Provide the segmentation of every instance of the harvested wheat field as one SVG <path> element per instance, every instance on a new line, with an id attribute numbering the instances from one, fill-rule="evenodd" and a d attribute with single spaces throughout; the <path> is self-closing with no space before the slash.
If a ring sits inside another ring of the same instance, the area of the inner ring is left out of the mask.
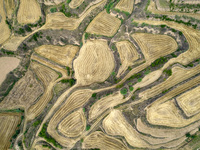
<path id="1" fill-rule="evenodd" d="M 16 5 L 14 0 L 4 0 L 4 4 L 6 15 L 10 20 L 12 17 L 13 11 L 14 13 L 15 7 Z"/>
<path id="2" fill-rule="evenodd" d="M 51 69 L 36 62 L 32 62 L 31 65 L 31 69 L 35 72 L 37 76 L 43 84 L 45 88 L 45 90 L 43 94 L 37 102 L 28 108 L 27 117 L 27 118 L 31 120 L 33 119 L 41 113 L 51 99 L 52 99 L 53 95 L 53 87 L 55 83 L 54 83 L 58 77 L 58 74 L 54 71 Z"/>
<path id="3" fill-rule="evenodd" d="M 22 78 L 15 84 L 13 88 L 10 92 L 8 96 L 0 103 L 0 108 L 3 109 L 10 109 L 25 108 L 29 107 L 31 104 L 37 100 L 37 98 L 43 94 L 44 90 L 42 86 L 37 80 L 34 76 L 33 72 L 30 70 L 28 70 L 23 78 Z"/>
<path id="4" fill-rule="evenodd" d="M 69 3 L 69 7 L 73 9 L 74 9 L 80 6 L 84 1 L 85 0 L 73 0 Z"/>
<path id="5" fill-rule="evenodd" d="M 196 13 L 188 13 L 178 12 L 174 12 L 166 11 L 166 9 L 162 9 L 161 11 L 156 9 L 157 6 L 156 5 L 154 1 L 152 0 L 150 2 L 150 4 L 148 8 L 149 11 L 155 14 L 170 15 L 168 16 L 172 15 L 170 16 L 176 15 L 183 16 L 184 15 L 190 17 L 192 17 L 196 19 L 200 19 L 200 14 Z M 167 10 L 169 10 L 168 8 Z"/>
<path id="6" fill-rule="evenodd" d="M 200 86 L 197 87 L 177 97 L 176 100 L 178 104 L 180 107 L 188 117 L 190 117 L 198 113 L 199 113 L 200 109 Z"/>
<path id="7" fill-rule="evenodd" d="M 133 9 L 134 0 L 120 0 L 116 6 L 115 7 L 115 8 L 120 10 L 121 11 L 127 12 L 131 14 Z"/>
<path id="8" fill-rule="evenodd" d="M 11 36 L 3 45 L 3 48 L 11 51 L 16 51 L 17 49 L 24 39 L 24 37 Z"/>
<path id="9" fill-rule="evenodd" d="M 121 21 L 117 18 L 109 14 L 104 10 L 105 11 L 103 11 L 96 16 L 89 25 L 86 30 L 86 32 L 93 34 L 102 35 L 111 37 L 112 36 L 116 33 L 119 28 L 121 24 Z"/>
<path id="10" fill-rule="evenodd" d="M 62 145 L 68 147 L 72 147 L 75 142 L 76 141 L 68 138 L 66 138 L 66 137 L 61 135 L 56 131 L 56 127 L 57 127 L 60 121 L 65 120 L 65 118 L 69 113 L 78 108 L 80 108 L 89 100 L 92 95 L 92 91 L 88 89 L 83 89 L 85 90 L 78 90 L 73 93 L 68 97 L 66 101 L 61 107 L 53 116 L 50 121 L 47 130 L 47 132 L 54 138 Z M 67 134 L 73 136 L 73 134 L 76 134 L 77 137 L 80 133 L 77 132 L 73 133 L 69 127 L 68 129 L 69 131 Z M 67 126 L 71 126 L 69 125 L 74 123 L 75 122 L 71 119 Z M 73 116 L 67 116 L 71 118 Z M 82 125 L 84 126 L 84 121 Z M 80 128 L 79 130 L 81 132 L 82 132 Z M 65 131 L 64 135 L 66 134 L 66 131 Z M 74 115 L 73 113 L 72 115 Z"/>
<path id="11" fill-rule="evenodd" d="M 61 65 L 66 66 L 72 67 L 72 61 L 74 58 L 79 49 L 79 48 L 80 47 L 71 45 L 61 46 L 47 45 L 43 45 L 41 46 L 36 48 L 35 51 L 37 53 L 42 56 L 51 60 Z"/>
<path id="12" fill-rule="evenodd" d="M 139 92 L 139 97 L 142 98 L 148 99 L 157 95 L 167 90 L 181 82 L 190 78 L 200 73 L 200 65 L 197 66 L 193 68 L 189 69 L 183 67 L 178 65 L 174 65 L 172 68 L 172 77 L 171 75 L 168 79 L 161 83 L 156 85 L 151 88 L 144 91 L 140 93 Z"/>
<path id="13" fill-rule="evenodd" d="M 111 150 L 128 150 L 129 148 L 123 143 L 119 140 L 110 136 L 108 136 L 102 132 L 101 131 L 98 131 L 94 132 L 85 138 L 83 143 L 82 144 L 82 148 L 85 149 L 94 149 L 94 148 Z"/>
<path id="14" fill-rule="evenodd" d="M 17 16 L 17 19 L 20 24 L 36 23 L 40 18 L 41 16 L 41 9 L 39 3 L 38 4 L 37 0 L 20 0 L 20 4 Z"/>
<path id="15" fill-rule="evenodd" d="M 90 122 L 97 118 L 99 116 L 106 110 L 111 107 L 113 107 L 124 102 L 123 97 L 123 96 L 120 92 L 116 92 L 116 93 L 110 95 L 102 98 L 95 103 L 91 108 L 89 112 L 89 120 Z"/>
<path id="16" fill-rule="evenodd" d="M 0 113 L 0 138 L 1 136 L 0 141 L 0 148 L 1 150 L 5 150 L 9 149 L 11 142 L 10 144 L 10 140 L 14 134 L 18 124 L 21 122 L 21 114 L 19 113 Z"/>
<path id="17" fill-rule="evenodd" d="M 160 57 L 165 56 L 176 51 L 178 47 L 177 43 L 172 37 L 165 35 L 148 34 L 146 33 L 134 33 L 136 34 L 132 34 L 132 36 L 136 42 L 137 42 L 141 49 L 143 53 L 146 60 L 151 62 L 155 60 Z"/>
<path id="18" fill-rule="evenodd" d="M 80 109 L 72 113 L 63 120 L 61 122 L 58 126 L 58 130 L 59 132 L 67 137 L 76 137 L 82 134 L 83 130 L 84 131 L 86 127 L 86 119 L 82 108 L 80 108 Z"/>
<path id="19" fill-rule="evenodd" d="M 117 76 L 118 77 L 119 77 L 127 70 L 129 66 L 133 65 L 134 62 L 140 58 L 140 56 L 137 51 L 133 44 L 129 41 L 119 41 L 121 42 L 117 42 L 116 45 L 118 51 L 120 56 L 121 64 L 122 64 L 119 69 Z"/>
<path id="20" fill-rule="evenodd" d="M 127 122 L 122 114 L 119 110 L 113 110 L 103 121 L 103 127 L 107 134 L 115 136 L 119 135 L 120 136 L 124 136 L 126 140 L 131 146 L 136 147 L 147 147 L 148 145 L 145 141 L 140 138 L 139 135 L 133 127 Z"/>
<path id="21" fill-rule="evenodd" d="M 0 72 L 1 70 L 0 77 L 0 86 L 5 79 L 6 79 L 6 75 L 11 71 L 15 69 L 19 65 L 20 61 L 20 59 L 13 57 L 0 57 Z"/>
<path id="22" fill-rule="evenodd" d="M 7 40 L 9 38 L 10 34 L 10 30 L 8 26 L 5 21 L 6 21 L 6 12 L 4 10 L 4 1 L 2 0 L 0 0 L 0 34 L 1 32 L 0 40 L 0 44 L 1 44 Z"/>
<path id="23" fill-rule="evenodd" d="M 66 0 L 44 0 L 44 4 L 47 5 L 57 5 L 65 1 Z M 39 1 L 40 1 L 41 0 L 39 0 Z"/>
<path id="24" fill-rule="evenodd" d="M 114 58 L 113 54 L 108 46 L 107 41 L 103 40 L 91 40 L 86 42 L 80 50 L 79 56 L 74 60 L 73 65 L 75 72 L 75 77 L 77 80 L 77 84 L 82 85 L 88 85 L 97 82 L 102 82 L 106 80 L 110 75 L 112 71 L 114 68 Z"/>
<path id="25" fill-rule="evenodd" d="M 171 65 L 175 63 L 179 63 L 185 65 L 186 65 L 195 60 L 199 58 L 200 58 L 200 31 L 192 28 L 185 25 L 180 24 L 172 22 L 164 21 L 145 20 L 144 20 L 137 20 L 138 23 L 145 23 L 155 25 L 166 25 L 177 30 L 181 31 L 186 38 L 189 45 L 189 49 L 185 52 L 181 54 L 176 58 L 172 59 L 168 62 L 166 63 L 164 67 L 166 68 Z"/>
<path id="26" fill-rule="evenodd" d="M 197 77 L 189 81 L 184 84 L 179 86 L 162 97 L 158 99 L 147 107 L 146 109 L 147 113 L 147 119 L 151 124 L 167 126 L 172 127 L 182 127 L 187 126 L 196 121 L 200 119 L 200 114 L 195 115 L 188 119 L 181 115 L 181 110 L 177 107 L 176 106 L 174 98 L 173 100 L 172 98 L 179 94 L 180 94 L 186 91 L 199 84 L 200 83 L 199 78 L 200 80 L 200 76 L 197 76 Z"/>

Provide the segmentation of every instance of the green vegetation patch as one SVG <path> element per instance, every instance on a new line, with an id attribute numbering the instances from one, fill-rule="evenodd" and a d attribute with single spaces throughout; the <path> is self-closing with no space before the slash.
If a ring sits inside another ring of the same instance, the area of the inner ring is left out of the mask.
<path id="1" fill-rule="evenodd" d="M 120 91 L 120 92 L 122 95 L 126 95 L 128 91 L 127 88 L 122 88 Z"/>

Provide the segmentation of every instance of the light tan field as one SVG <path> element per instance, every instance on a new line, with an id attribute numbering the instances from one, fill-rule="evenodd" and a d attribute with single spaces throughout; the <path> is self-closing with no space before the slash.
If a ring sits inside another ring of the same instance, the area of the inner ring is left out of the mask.
<path id="1" fill-rule="evenodd" d="M 85 90 L 78 90 L 73 93 L 68 97 L 66 101 L 60 108 L 53 116 L 50 121 L 48 126 L 47 131 L 54 139 L 62 145 L 69 148 L 74 146 L 73 145 L 75 144 L 75 140 L 74 139 L 70 139 L 66 137 L 59 134 L 56 130 L 56 128 L 60 121 L 64 119 L 69 113 L 78 108 L 80 108 L 89 100 L 92 95 L 92 91 L 88 89 L 83 89 Z M 70 120 L 69 124 L 74 122 L 73 121 L 73 120 Z"/>
<path id="2" fill-rule="evenodd" d="M 42 14 L 41 13 L 41 9 L 39 3 L 38 4 L 37 0 L 20 0 L 20 4 L 18 12 L 17 17 L 18 22 L 21 24 L 36 23 L 40 18 Z"/>
<path id="3" fill-rule="evenodd" d="M 37 102 L 28 108 L 27 115 L 27 119 L 30 120 L 34 119 L 37 116 L 42 112 L 50 100 L 52 99 L 53 95 L 53 89 L 54 83 L 58 77 L 58 74 L 54 71 L 51 69 L 36 62 L 31 62 L 31 69 L 32 69 L 43 84 L 45 88 L 45 90 L 43 94 Z"/>
<path id="4" fill-rule="evenodd" d="M 69 7 L 73 9 L 74 9 L 80 6 L 84 1 L 85 0 L 73 0 L 69 3 Z"/>
<path id="5" fill-rule="evenodd" d="M 6 75 L 11 71 L 15 69 L 19 65 L 20 61 L 20 59 L 13 57 L 0 57 L 0 72 L 1 70 L 0 77 L 0 86 L 5 79 L 6 79 Z"/>
<path id="6" fill-rule="evenodd" d="M 180 0 L 182 1 L 176 0 L 172 0 L 172 2 L 182 4 L 180 3 L 187 4 L 200 4 L 200 1 L 198 0 Z"/>
<path id="7" fill-rule="evenodd" d="M 19 113 L 0 113 L 0 138 L 1 136 L 0 141 L 0 148 L 1 150 L 5 150 L 9 149 L 10 143 L 11 145 L 10 140 L 14 134 L 18 124 L 20 123 L 21 119 L 21 114 Z"/>
<path id="8" fill-rule="evenodd" d="M 67 137 L 76 137 L 82 134 L 82 133 L 86 128 L 86 120 L 83 110 L 83 108 L 80 108 L 80 109 L 72 113 L 63 120 L 61 122 L 58 126 L 58 130 L 59 132 Z"/>
<path id="9" fill-rule="evenodd" d="M 107 41 L 103 40 L 89 40 L 88 42 L 83 45 L 81 49 L 78 57 L 74 60 L 73 65 L 75 72 L 75 77 L 77 80 L 77 84 L 80 85 L 88 85 L 96 82 L 97 83 L 105 81 L 110 75 L 114 68 L 115 63 L 113 54 L 108 46 Z"/>
<path id="10" fill-rule="evenodd" d="M 102 35 L 111 37 L 112 36 L 116 33 L 119 28 L 121 24 L 121 21 L 117 18 L 107 13 L 105 9 L 104 11 L 103 11 L 96 16 L 88 26 L 86 30 L 86 32 L 93 34 Z"/>
<path id="11" fill-rule="evenodd" d="M 82 144 L 82 148 L 85 149 L 91 149 L 98 148 L 104 150 L 128 150 L 129 148 L 123 143 L 119 140 L 110 136 L 107 136 L 107 135 L 100 131 L 95 131 L 97 132 L 94 132 L 85 138 Z"/>
<path id="12" fill-rule="evenodd" d="M 133 8 L 134 0 L 120 0 L 116 6 L 115 7 L 115 8 L 121 10 L 119 11 L 124 11 L 130 13 L 131 15 Z"/>
<path id="13" fill-rule="evenodd" d="M 124 102 L 123 96 L 120 92 L 116 92 L 116 93 L 110 95 L 102 98 L 99 100 L 93 105 L 92 106 L 89 112 L 89 119 L 88 119 L 90 123 L 92 121 L 102 114 L 103 112 L 109 108 L 113 107 Z"/>
<path id="14" fill-rule="evenodd" d="M 8 40 L 4 43 L 2 48 L 12 51 L 16 51 L 20 44 L 23 42 L 24 38 L 24 37 L 11 36 L 9 40 Z"/>
<path id="15" fill-rule="evenodd" d="M 185 25 L 180 24 L 172 22 L 165 21 L 161 21 L 145 20 L 138 20 L 135 22 L 141 23 L 145 23 L 155 25 L 161 25 L 163 24 L 180 31 L 182 31 L 183 34 L 186 38 L 189 45 L 189 49 L 185 52 L 181 54 L 177 57 L 173 59 L 172 59 L 164 65 L 164 68 L 166 68 L 175 63 L 179 63 L 185 65 L 186 65 L 195 60 L 199 58 L 200 58 L 200 31 L 192 28 Z"/>
<path id="16" fill-rule="evenodd" d="M 184 128 L 160 128 L 160 126 L 152 126 L 148 125 L 145 123 L 139 118 L 140 119 L 137 119 L 136 127 L 139 132 L 151 136 L 145 136 L 145 140 L 149 141 L 150 144 L 153 140 L 154 142 L 154 144 L 163 144 L 173 140 L 178 139 L 182 137 L 185 137 L 185 134 L 190 132 L 194 129 L 198 128 L 200 121 L 195 122 L 195 123 L 188 126 Z"/>
<path id="17" fill-rule="evenodd" d="M 119 110 L 113 110 L 103 121 L 103 127 L 107 134 L 115 136 L 119 135 L 120 136 L 124 136 L 126 140 L 131 146 L 136 147 L 146 147 L 149 145 L 139 137 L 139 135 L 133 127 L 127 122 L 122 114 Z"/>
<path id="18" fill-rule="evenodd" d="M 197 87 L 181 95 L 176 98 L 178 104 L 187 116 L 190 117 L 198 113 L 199 113 L 200 109 L 200 86 Z"/>
<path id="19" fill-rule="evenodd" d="M 154 1 L 152 0 L 151 0 L 150 4 L 148 8 L 148 10 L 155 14 L 171 15 L 173 16 L 176 15 L 183 16 L 183 15 L 191 17 L 198 19 L 200 19 L 200 14 L 194 13 L 188 13 L 174 12 L 164 11 L 160 11 L 156 9 L 156 5 Z"/>
<path id="20" fill-rule="evenodd" d="M 10 30 L 8 26 L 5 21 L 6 21 L 6 14 L 4 10 L 4 7 L 3 0 L 0 0 L 0 13 L 1 17 L 0 24 L 0 34 L 1 32 L 0 40 L 0 44 L 1 44 L 7 40 L 9 38 L 10 34 Z"/>
<path id="21" fill-rule="evenodd" d="M 172 68 L 172 74 L 168 79 L 161 83 L 156 85 L 155 86 L 140 93 L 139 92 L 139 97 L 142 98 L 148 99 L 157 95 L 161 93 L 166 90 L 167 90 L 181 82 L 192 77 L 193 76 L 198 75 L 196 74 L 200 73 L 200 65 L 197 65 L 196 67 L 189 69 L 183 67 L 179 65 L 174 65 Z"/>
<path id="22" fill-rule="evenodd" d="M 37 99 L 44 91 L 43 87 L 41 86 L 34 76 L 33 72 L 30 70 L 28 70 L 23 78 L 22 78 L 15 84 L 13 88 L 10 92 L 8 96 L 4 98 L 4 99 L 0 104 L 0 108 L 3 109 L 11 109 L 24 108 L 28 108 L 31 104 L 37 100 Z"/>
<path id="23" fill-rule="evenodd" d="M 35 48 L 35 52 L 42 56 L 51 60 L 61 65 L 65 66 L 69 66 L 71 69 L 72 65 L 72 61 L 74 58 L 79 49 L 79 47 L 77 46 L 70 45 L 62 46 L 46 45 L 42 45 L 42 46 Z"/>
<path id="24" fill-rule="evenodd" d="M 147 120 L 152 124 L 167 126 L 172 127 L 183 127 L 187 126 L 196 121 L 200 119 L 200 114 L 195 115 L 192 117 L 187 119 L 182 116 L 179 109 L 176 106 L 173 99 L 172 98 L 186 91 L 199 84 L 200 82 L 200 76 L 197 76 L 197 77 L 189 81 L 184 84 L 179 86 L 176 88 L 155 101 L 146 108 L 147 114 Z"/>
<path id="25" fill-rule="evenodd" d="M 107 0 L 103 0 L 101 1 L 97 3 L 96 3 L 90 7 L 85 11 L 84 12 L 84 13 L 79 16 L 79 18 L 75 19 L 77 18 L 70 18 L 66 17 L 63 13 L 59 12 L 51 13 L 46 16 L 46 22 L 44 26 L 41 28 L 46 29 L 60 29 L 75 30 L 83 20 L 86 16 L 88 16 L 92 10 L 98 7 L 103 7 L 106 3 Z"/>
<path id="26" fill-rule="evenodd" d="M 65 1 L 66 0 L 44 0 L 44 4 L 47 5 L 57 5 Z"/>
<path id="27" fill-rule="evenodd" d="M 10 20 L 12 17 L 13 12 L 15 8 L 15 1 L 13 0 L 4 0 L 4 4 L 6 15 Z"/>
<path id="28" fill-rule="evenodd" d="M 134 62 L 140 58 L 140 56 L 137 51 L 133 44 L 129 41 L 119 41 L 121 42 L 117 42 L 116 45 L 118 51 L 120 56 L 121 64 L 120 68 L 119 69 L 118 73 L 116 77 L 118 78 L 119 77 L 126 71 L 128 67 L 133 65 Z"/>
<path id="29" fill-rule="evenodd" d="M 132 36 L 136 42 L 137 42 L 141 49 L 143 53 L 146 60 L 146 61 L 151 62 L 152 62 L 158 58 L 164 56 L 168 55 L 168 54 L 172 53 L 177 50 L 178 46 L 176 41 L 171 37 L 167 35 L 159 35 L 144 33 L 133 33 Z"/>

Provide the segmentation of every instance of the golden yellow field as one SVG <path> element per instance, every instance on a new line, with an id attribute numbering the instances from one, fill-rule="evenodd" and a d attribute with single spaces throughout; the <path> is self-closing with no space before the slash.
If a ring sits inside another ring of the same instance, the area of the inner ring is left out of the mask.
<path id="1" fill-rule="evenodd" d="M 98 148 L 104 150 L 102 149 L 113 150 L 126 150 L 130 149 L 126 146 L 121 141 L 110 136 L 108 136 L 102 132 L 101 131 L 98 131 L 94 132 L 85 138 L 83 143 L 82 144 L 82 148 L 85 149 L 91 149 Z"/>
<path id="2" fill-rule="evenodd" d="M 58 126 L 58 131 L 62 134 L 68 137 L 76 137 L 82 134 L 83 130 L 84 131 L 86 127 L 86 119 L 82 108 L 80 108 L 80 109 L 74 112 L 69 115 L 63 120 L 62 120 Z"/>
<path id="3" fill-rule="evenodd" d="M 119 28 L 120 24 L 121 26 L 121 21 L 117 18 L 109 14 L 104 10 L 105 11 L 103 11 L 96 16 L 89 25 L 86 30 L 86 32 L 93 34 L 102 35 L 111 37 L 112 36 L 116 33 Z"/>
<path id="4" fill-rule="evenodd" d="M 178 46 L 176 41 L 171 37 L 166 35 L 161 35 L 142 33 L 134 33 L 136 34 L 132 34 L 132 36 L 136 42 L 137 42 L 141 49 L 143 53 L 146 60 L 146 61 L 151 62 L 152 62 L 156 59 L 160 57 L 165 56 L 171 53 L 172 53 L 177 50 Z"/>
<path id="5" fill-rule="evenodd" d="M 66 137 L 61 135 L 55 130 L 58 123 L 64 119 L 69 113 L 78 108 L 81 108 L 89 99 L 92 95 L 92 91 L 88 89 L 83 89 L 85 90 L 78 90 L 73 93 L 68 97 L 66 101 L 60 108 L 53 116 L 50 121 L 47 130 L 47 132 L 54 138 L 62 145 L 68 147 L 69 147 L 73 146 L 75 141 L 74 139 L 70 139 Z M 74 123 L 75 122 L 71 119 L 69 123 L 69 125 Z M 75 135 L 77 136 L 81 133 L 76 132 Z M 70 135 L 74 132 L 69 129 L 71 133 L 70 134 Z M 78 131 L 82 131 L 82 127 L 81 129 Z M 74 116 L 69 116 L 70 118 Z M 65 136 L 66 132 L 66 130 L 64 134 Z M 73 113 L 72 115 L 74 115 Z M 69 136 L 69 133 L 68 134 Z"/>
<path id="6" fill-rule="evenodd" d="M 123 97 L 123 95 L 119 92 L 117 92 L 108 96 L 104 97 L 96 102 L 91 108 L 89 112 L 89 119 L 88 119 L 90 122 L 97 118 L 99 116 L 106 110 L 109 108 L 113 107 L 119 104 L 124 102 Z"/>
<path id="7" fill-rule="evenodd" d="M 73 9 L 74 9 L 80 6 L 84 1 L 85 0 L 73 0 L 69 3 L 69 7 Z"/>
<path id="8" fill-rule="evenodd" d="M 122 64 L 119 69 L 117 76 L 118 77 L 120 77 L 128 68 L 128 67 L 133 65 L 135 61 L 139 59 L 140 57 L 140 56 L 137 51 L 133 44 L 129 41 L 119 41 L 121 42 L 117 42 L 116 45 L 118 51 L 120 56 L 121 64 Z"/>
<path id="9" fill-rule="evenodd" d="M 0 148 L 1 150 L 5 150 L 9 149 L 11 142 L 10 144 L 10 140 L 14 134 L 18 124 L 20 123 L 21 119 L 21 114 L 19 113 L 0 113 L 0 138 L 1 136 L 0 141 Z"/>
<path id="10" fill-rule="evenodd" d="M 53 95 L 53 89 L 54 83 L 58 77 L 58 74 L 54 71 L 51 69 L 36 62 L 32 62 L 31 65 L 31 69 L 33 69 L 37 76 L 43 84 L 45 88 L 45 90 L 43 94 L 37 102 L 28 108 L 27 117 L 29 121 L 29 119 L 31 120 L 33 119 L 41 113 L 51 99 L 52 99 Z"/>
<path id="11" fill-rule="evenodd" d="M 115 8 L 120 10 L 123 11 L 127 12 L 131 14 L 133 9 L 134 0 L 120 0 L 118 4 L 117 4 Z"/>
<path id="12" fill-rule="evenodd" d="M 79 56 L 74 60 L 73 65 L 75 72 L 75 77 L 77 80 L 77 84 L 82 85 L 88 85 L 97 82 L 102 82 L 106 80 L 110 75 L 112 71 L 114 68 L 114 57 L 109 47 L 108 46 L 107 41 L 103 40 L 91 40 L 87 41 L 80 50 Z"/>
<path id="13" fill-rule="evenodd" d="M 17 19 L 20 24 L 24 24 L 33 23 L 37 22 L 40 18 L 41 16 L 41 9 L 39 3 L 38 4 L 37 0 L 20 0 L 20 4 L 17 16 Z"/>
<path id="14" fill-rule="evenodd" d="M 42 46 L 35 48 L 35 52 L 42 56 L 51 60 L 61 65 L 66 66 L 72 67 L 72 61 L 74 58 L 79 49 L 79 48 L 80 47 L 71 45 L 61 46 L 46 45 L 42 45 Z"/>
<path id="15" fill-rule="evenodd" d="M 197 87 L 177 97 L 176 100 L 178 104 L 187 116 L 190 117 L 198 113 L 199 113 L 200 109 L 200 94 L 199 96 L 200 90 L 200 86 Z"/>
<path id="16" fill-rule="evenodd" d="M 22 78 L 18 81 L 10 92 L 8 96 L 0 103 L 0 108 L 3 109 L 15 109 L 23 107 L 21 108 L 26 108 L 30 107 L 31 104 L 36 101 L 39 96 L 44 92 L 44 90 L 42 86 L 36 79 L 34 76 L 33 72 L 30 70 L 29 69 L 23 78 Z"/>
<path id="17" fill-rule="evenodd" d="M 15 5 L 16 5 L 14 0 L 4 0 L 4 3 L 6 15 L 10 20 L 12 17 L 13 11 L 14 13 Z"/>
<path id="18" fill-rule="evenodd" d="M 9 38 L 10 34 L 10 30 L 8 26 L 5 21 L 6 21 L 6 14 L 4 10 L 4 1 L 2 0 L 0 0 L 0 17 L 1 15 L 0 24 L 0 34 L 1 32 L 0 40 L 0 44 L 1 44 L 7 40 Z"/>

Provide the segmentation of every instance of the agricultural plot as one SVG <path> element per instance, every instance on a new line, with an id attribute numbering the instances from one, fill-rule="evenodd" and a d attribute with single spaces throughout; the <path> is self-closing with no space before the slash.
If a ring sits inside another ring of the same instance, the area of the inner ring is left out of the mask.
<path id="1" fill-rule="evenodd" d="M 1 127 L 0 134 L 0 148 L 1 150 L 5 150 L 9 149 L 11 142 L 10 144 L 10 140 L 14 134 L 18 124 L 20 123 L 21 119 L 21 114 L 19 113 L 0 113 L 0 129 Z"/>
<path id="2" fill-rule="evenodd" d="M 115 8 L 120 10 L 121 11 L 127 12 L 131 14 L 133 9 L 134 0 L 120 0 L 116 6 L 115 7 Z"/>
<path id="3" fill-rule="evenodd" d="M 73 0 L 69 3 L 69 7 L 73 9 L 74 9 L 80 6 L 84 1 L 85 0 Z"/>
<path id="4" fill-rule="evenodd" d="M 107 109 L 111 107 L 113 107 L 124 102 L 123 95 L 119 92 L 117 92 L 108 96 L 104 97 L 96 102 L 91 108 L 89 112 L 89 120 L 90 122 L 97 118 L 99 116 Z"/>
<path id="5" fill-rule="evenodd" d="M 163 56 L 167 55 L 174 52 L 178 47 L 177 43 L 172 37 L 165 35 L 158 35 L 143 33 L 134 33 L 136 34 L 132 34 L 132 36 L 136 42 L 137 42 L 141 49 L 143 53 L 145 58 L 148 62 L 152 62 L 158 58 L 162 57 Z"/>
<path id="6" fill-rule="evenodd" d="M 19 65 L 20 61 L 18 58 L 12 57 L 0 57 L 0 71 L 1 69 L 0 78 L 0 86 L 5 79 L 6 79 L 6 75 L 11 71 L 15 69 Z"/>
<path id="7" fill-rule="evenodd" d="M 82 85 L 88 85 L 97 82 L 102 82 L 106 80 L 110 75 L 114 68 L 114 57 L 109 47 L 108 46 L 107 41 L 103 40 L 91 40 L 87 41 L 80 50 L 79 56 L 74 60 L 73 64 L 75 72 L 75 77 L 77 80 L 77 84 Z"/>
<path id="8" fill-rule="evenodd" d="M 190 117 L 197 114 L 198 112 L 199 114 L 200 108 L 200 88 L 199 86 L 195 88 L 177 97 L 176 100 L 178 104 L 180 107 L 188 117 Z"/>
<path id="9" fill-rule="evenodd" d="M 170 15 L 168 16 L 172 15 L 170 16 L 176 15 L 183 16 L 184 15 L 190 17 L 197 18 L 195 19 L 200 19 L 200 14 L 194 13 L 189 13 L 175 12 L 165 11 L 170 9 L 163 9 L 161 8 L 162 11 L 156 9 L 156 3 L 152 0 L 150 2 L 150 4 L 148 8 L 149 11 L 155 14 Z"/>
<path id="10" fill-rule="evenodd" d="M 140 56 L 137 51 L 133 44 L 129 41 L 119 41 L 121 42 L 117 42 L 116 45 L 118 51 L 120 56 L 121 64 L 122 64 L 119 69 L 117 76 L 118 77 L 120 77 L 128 68 L 128 67 L 133 65 L 135 61 L 139 59 L 140 57 Z"/>
<path id="11" fill-rule="evenodd" d="M 46 45 L 42 45 L 44 46 L 41 46 L 35 49 L 35 52 L 42 56 L 51 60 L 61 65 L 66 66 L 72 67 L 72 61 L 74 58 L 79 49 L 79 48 L 80 47 L 71 45 L 61 46 Z"/>
<path id="12" fill-rule="evenodd" d="M 63 120 L 58 126 L 58 130 L 59 132 L 67 137 L 76 137 L 82 134 L 83 130 L 84 131 L 86 127 L 86 119 L 82 108 L 80 109 L 79 110 L 72 113 Z"/>
<path id="13" fill-rule="evenodd" d="M 10 34 L 10 30 L 7 24 L 6 23 L 6 12 L 4 10 L 4 1 L 2 0 L 0 0 L 0 19 L 1 17 L 0 22 L 0 34 L 1 32 L 0 40 L 0 44 L 1 44 L 7 40 L 9 38 Z"/>
<path id="14" fill-rule="evenodd" d="M 28 108 L 27 117 L 27 118 L 31 120 L 33 119 L 41 113 L 44 109 L 50 100 L 52 99 L 53 95 L 53 88 L 55 80 L 58 78 L 58 74 L 54 71 L 51 69 L 36 62 L 32 62 L 31 65 L 31 69 L 35 72 L 37 76 L 43 84 L 45 88 L 45 90 L 43 94 L 37 102 Z"/>
<path id="15" fill-rule="evenodd" d="M 116 33 L 119 28 L 121 24 L 121 21 L 117 18 L 109 14 L 104 10 L 105 11 L 103 11 L 96 16 L 88 26 L 86 30 L 86 32 L 93 34 L 102 35 L 111 37 Z"/>
<path id="16" fill-rule="evenodd" d="M 40 18 L 42 14 L 41 13 L 41 9 L 39 3 L 38 4 L 37 0 L 20 0 L 20 4 L 17 16 L 17 19 L 20 24 L 24 24 L 33 23 L 37 22 Z"/>
<path id="17" fill-rule="evenodd" d="M 85 138 L 82 144 L 82 148 L 85 149 L 92 149 L 96 148 L 101 149 L 107 149 L 124 150 L 128 150 L 129 148 L 123 143 L 119 140 L 107 135 L 100 131 L 95 131 L 97 132 L 94 132 Z"/>
<path id="18" fill-rule="evenodd" d="M 176 65 L 172 67 L 172 77 L 171 75 L 168 79 L 161 83 L 156 85 L 155 86 L 140 93 L 139 92 L 139 97 L 142 98 L 148 99 L 157 95 L 169 89 L 179 83 L 196 75 L 199 73 L 200 65 L 197 66 L 193 68 L 189 69 L 187 69 L 178 65 Z"/>
<path id="19" fill-rule="evenodd" d="M 66 0 L 44 0 L 44 4 L 48 6 L 51 5 L 57 5 L 65 1 Z M 40 2 L 41 2 L 41 0 L 37 0 Z"/>
<path id="20" fill-rule="evenodd" d="M 28 70 L 24 77 L 17 82 L 14 86 L 12 90 L 11 90 L 9 94 L 0 104 L 0 108 L 3 109 L 11 109 L 24 108 L 28 108 L 32 103 L 36 101 L 39 96 L 44 92 L 44 90 L 42 86 L 36 79 L 34 76 L 33 72 L 30 70 Z"/>
<path id="21" fill-rule="evenodd" d="M 13 11 L 14 13 L 15 5 L 15 1 L 13 0 L 4 0 L 4 4 L 6 15 L 10 20 L 12 17 Z"/>
<path id="22" fill-rule="evenodd" d="M 81 108 L 89 99 L 92 95 L 92 91 L 88 89 L 83 89 L 85 90 L 78 90 L 73 93 L 68 97 L 66 101 L 61 107 L 53 116 L 50 121 L 48 126 L 47 131 L 54 139 L 62 145 L 66 147 L 71 147 L 74 145 L 75 141 L 74 139 L 71 139 L 61 135 L 56 131 L 56 127 L 57 127 L 60 121 L 64 120 L 63 124 L 65 124 L 64 122 L 70 118 L 68 118 L 67 117 L 65 121 L 65 118 L 69 113 L 78 108 Z M 71 124 L 75 125 L 75 126 L 71 128 L 75 128 L 79 129 L 79 131 L 82 131 L 82 128 L 80 129 L 80 126 L 76 126 L 79 124 L 73 124 L 75 120 L 70 119 L 68 123 L 68 127 Z M 71 136 L 72 137 L 74 133 L 77 137 L 80 133 L 72 131 L 69 127 L 68 130 L 70 130 L 67 134 Z M 76 113 L 74 114 L 72 113 L 71 115 L 76 115 Z M 82 126 L 84 126 L 84 122 L 83 121 Z M 66 130 L 64 134 L 63 132 L 64 136 L 66 134 Z M 72 116 L 67 116 L 70 117 L 74 117 Z"/>
<path id="23" fill-rule="evenodd" d="M 12 36 L 3 44 L 3 48 L 11 51 L 16 51 L 19 46 L 21 43 L 25 38 L 24 37 Z"/>

